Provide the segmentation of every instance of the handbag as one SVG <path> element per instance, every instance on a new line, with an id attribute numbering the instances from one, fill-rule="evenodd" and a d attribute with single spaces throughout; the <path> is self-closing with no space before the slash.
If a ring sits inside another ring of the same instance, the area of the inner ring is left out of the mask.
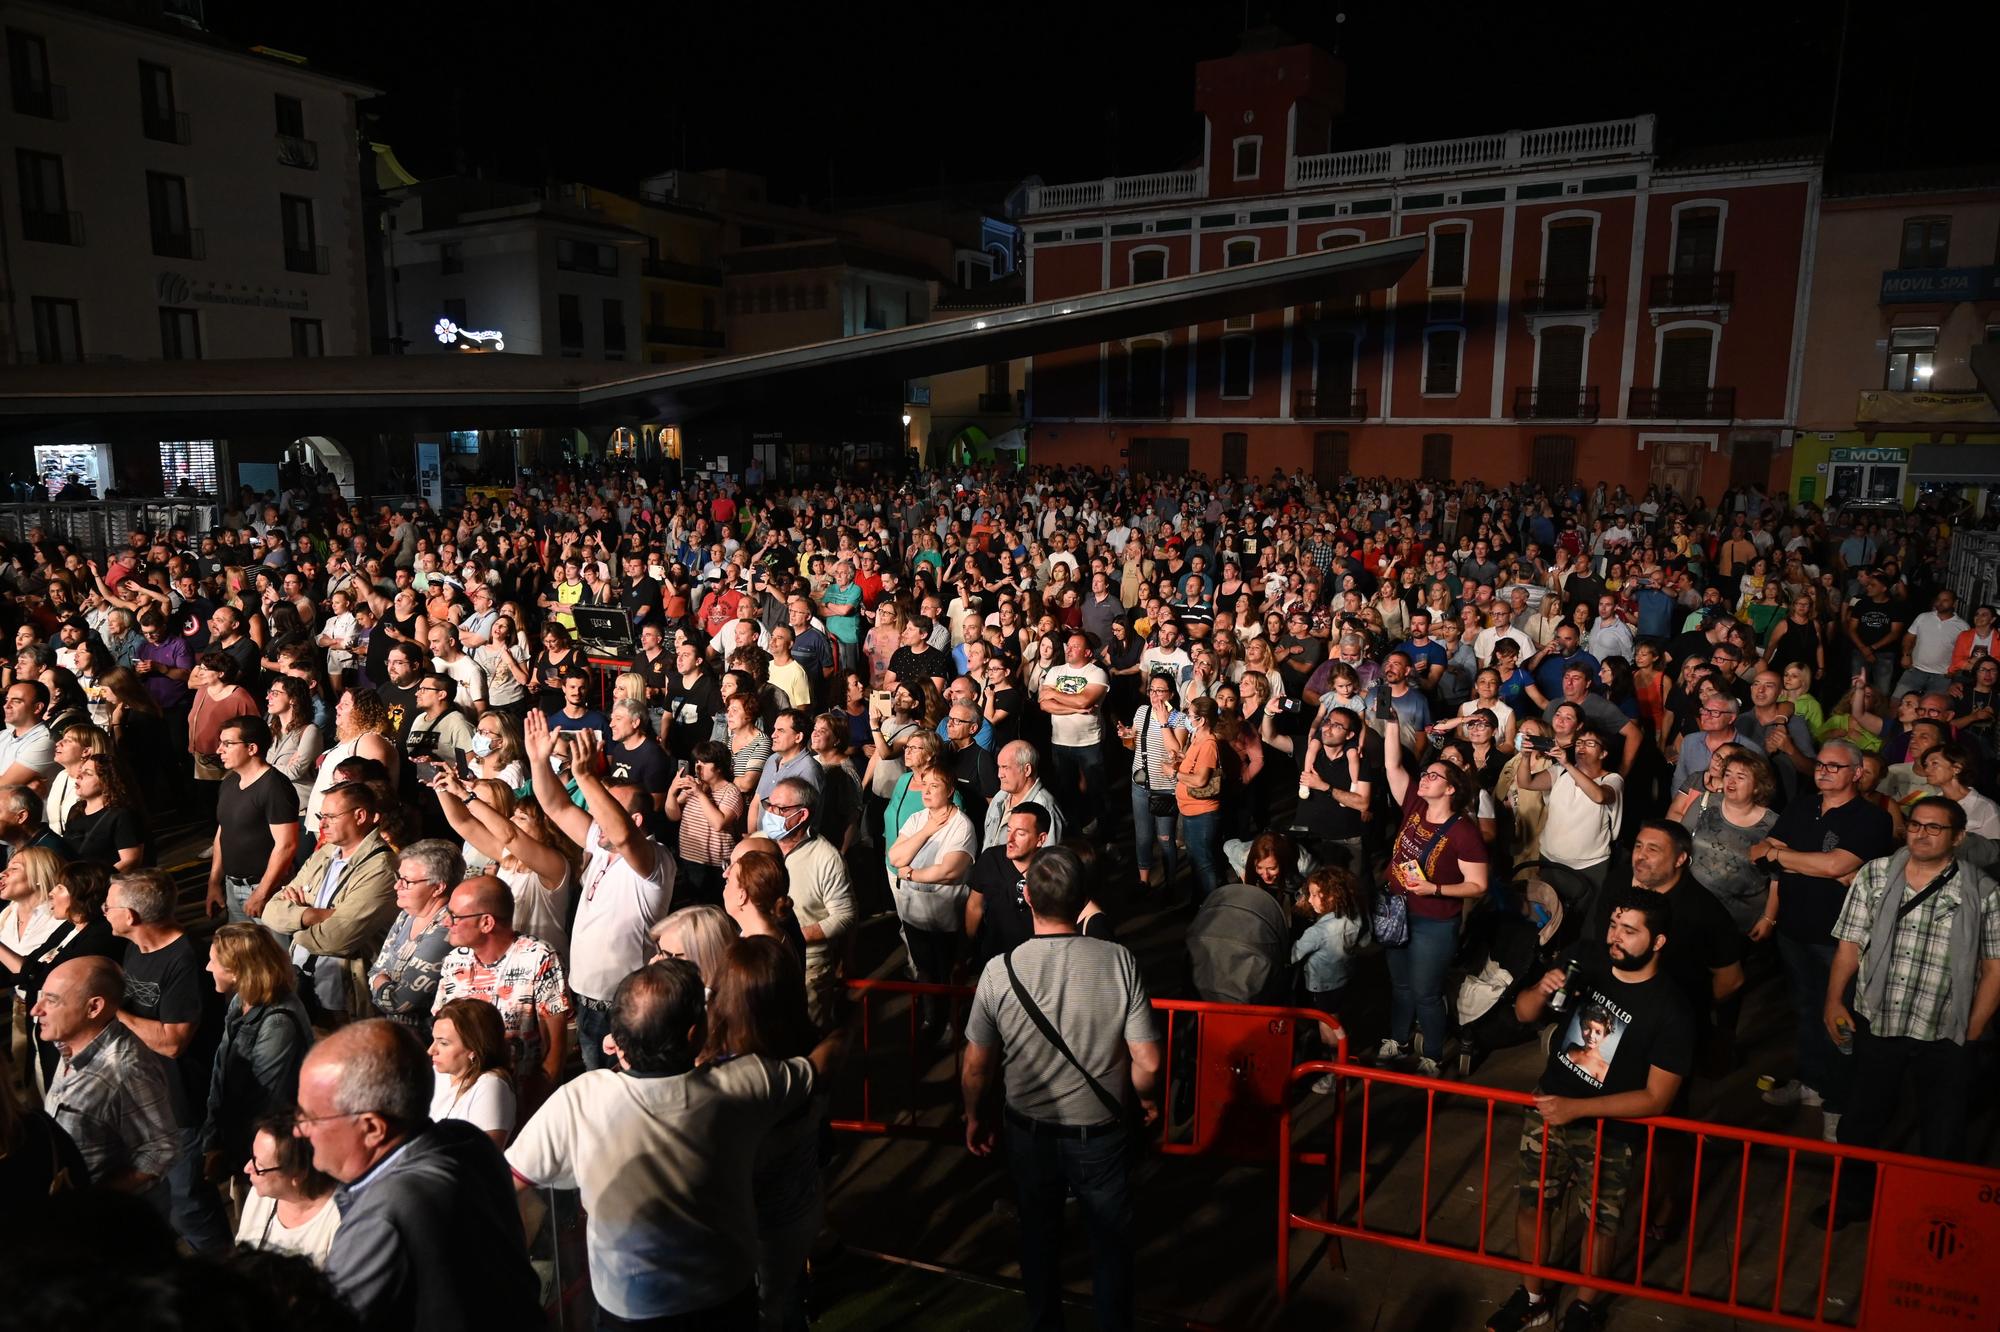
<path id="1" fill-rule="evenodd" d="M 1211 800 L 1219 797 L 1222 785 L 1222 770 L 1218 745 L 1217 762 L 1208 781 L 1200 786 L 1190 786 L 1185 790 L 1189 798 L 1195 800 Z"/>
<path id="2" fill-rule="evenodd" d="M 1170 817 L 1178 814 L 1178 801 L 1172 792 L 1158 792 L 1150 789 L 1150 764 L 1146 754 L 1146 738 L 1151 726 L 1152 709 L 1148 706 L 1144 711 L 1142 725 L 1135 750 L 1136 758 L 1133 775 L 1136 781 L 1148 791 L 1148 812 L 1154 817 Z"/>
<path id="3" fill-rule="evenodd" d="M 1376 941 L 1383 947 L 1397 947 L 1408 943 L 1408 895 L 1402 891 L 1387 891 L 1385 884 L 1385 890 L 1377 896 L 1371 914 L 1371 925 Z M 1459 818 L 1455 814 L 1435 831 L 1416 859 L 1420 862 L 1427 860 Z"/>

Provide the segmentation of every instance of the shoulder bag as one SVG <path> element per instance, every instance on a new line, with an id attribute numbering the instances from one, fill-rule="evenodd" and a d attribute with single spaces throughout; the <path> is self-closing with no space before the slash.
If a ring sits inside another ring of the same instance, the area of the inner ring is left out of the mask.
<path id="1" fill-rule="evenodd" d="M 1082 1065 L 1052 1022 L 1031 997 L 1015 971 L 1010 951 L 1001 955 L 1012 990 L 1024 1012 L 1057 1053 L 1081 1075 L 1089 1089 L 1105 1108 L 1109 1119 L 1122 1121 L 1128 1118 L 1128 1108 Z"/>
<path id="2" fill-rule="evenodd" d="M 1371 927 L 1377 943 L 1384 947 L 1397 947 L 1406 944 L 1409 938 L 1407 893 L 1401 891 L 1388 891 L 1385 883 L 1383 891 L 1378 894 L 1371 915 Z M 1416 860 L 1427 861 L 1459 817 L 1455 814 L 1435 831 Z"/>

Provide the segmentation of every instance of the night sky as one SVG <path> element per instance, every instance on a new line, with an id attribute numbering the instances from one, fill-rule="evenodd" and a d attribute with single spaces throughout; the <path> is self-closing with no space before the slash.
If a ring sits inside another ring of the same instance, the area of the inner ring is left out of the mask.
<path id="1" fill-rule="evenodd" d="M 1826 132 L 1844 9 L 1836 0 L 1668 4 L 1267 3 L 886 3 L 855 5 L 519 3 L 447 4 L 434 0 L 346 0 L 338 6 L 270 6 L 258 0 L 208 0 L 209 27 L 242 42 L 272 45 L 390 90 L 374 107 L 374 131 L 419 176 L 466 169 L 525 183 L 571 178 L 618 189 L 657 169 L 735 165 L 767 174 L 776 200 L 857 200 L 947 188 L 990 205 L 1030 173 L 1052 182 L 1172 168 L 1199 151 L 1199 124 L 1191 109 L 1194 62 L 1234 51 L 1246 27 L 1269 25 L 1342 54 L 1349 73 L 1348 107 L 1334 130 L 1340 148 L 1658 112 L 1665 148 Z M 1852 3 L 1833 167 L 1872 170 L 1995 161 L 1978 4 Z"/>

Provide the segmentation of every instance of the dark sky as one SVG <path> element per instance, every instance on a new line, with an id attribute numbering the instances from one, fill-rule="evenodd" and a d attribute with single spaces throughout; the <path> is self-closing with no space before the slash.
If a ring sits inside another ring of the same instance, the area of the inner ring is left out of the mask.
<path id="1" fill-rule="evenodd" d="M 390 90 L 375 106 L 376 131 L 419 176 L 468 167 L 527 183 L 554 176 L 621 188 L 654 169 L 735 165 L 767 174 L 776 198 L 872 197 L 940 187 L 1004 186 L 1034 173 L 1051 182 L 1171 168 L 1198 151 L 1199 129 L 1191 107 L 1194 62 L 1234 51 L 1247 24 L 1270 24 L 1343 55 L 1349 76 L 1348 108 L 1335 127 L 1337 147 L 1355 147 L 1656 112 L 1667 147 L 1825 132 L 1832 105 L 1843 9 L 1838 0 L 1684 0 L 1675 4 L 1399 3 L 1377 0 L 1095 3 L 1091 0 L 774 5 L 765 0 L 448 4 L 438 0 L 346 0 L 338 6 L 271 6 L 259 0 L 209 0 L 209 26 L 238 39 L 277 46 Z M 1852 4 L 1834 166 L 1871 169 L 1995 161 L 1977 4 L 1857 0 Z"/>

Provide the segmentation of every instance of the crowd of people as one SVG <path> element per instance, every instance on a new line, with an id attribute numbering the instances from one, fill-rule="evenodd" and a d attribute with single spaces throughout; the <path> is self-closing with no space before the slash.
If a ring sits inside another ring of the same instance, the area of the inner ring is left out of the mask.
<path id="1" fill-rule="evenodd" d="M 790 488 L 606 470 L 526 476 L 511 499 L 355 513 L 331 490 L 241 497 L 207 531 L 136 532 L 111 551 L 74 550 L 37 529 L 0 564 L 0 614 L 16 648 L 0 673 L 0 959 L 12 1011 L 0 1168 L 7 1205 L 86 1184 L 143 1198 L 197 1254 L 282 1250 L 318 1267 L 365 1327 L 531 1325 L 543 1299 L 509 1187 L 582 1191 L 594 1295 L 607 1326 L 798 1328 L 820 1211 L 820 1126 L 847 1016 L 841 988 L 867 921 L 890 918 L 911 979 L 975 987 L 962 1015 L 943 992 L 918 998 L 913 1032 L 924 1047 L 962 1046 L 968 1148 L 1006 1148 L 1034 1325 L 1060 1325 L 1058 1244 L 1066 1194 L 1090 1221 L 1100 1322 L 1131 1324 L 1133 1235 L 1125 1149 L 1160 1112 L 1160 1032 L 1123 929 L 1140 920 L 1184 930 L 1194 994 L 1217 1001 L 1298 1003 L 1331 1014 L 1375 1061 L 1438 1077 L 1546 1031 L 1548 1056 L 1522 1136 L 1525 1248 L 1540 1204 L 1599 1199 L 1594 1225 L 1614 1237 L 1638 1146 L 1597 1121 L 1689 1110 L 1692 1083 L 1730 1068 L 1746 980 L 1770 976 L 1798 1015 L 1790 1059 L 1766 1081 L 1772 1106 L 1814 1108 L 1828 1140 L 1885 1146 L 1907 1087 L 1920 1084 L 1920 1150 L 1965 1157 L 1971 1092 L 2000 992 L 2000 807 L 1983 791 L 2000 751 L 1995 609 L 1962 610 L 1939 578 L 1957 509 L 1855 519 L 1748 488 L 1718 502 L 1610 487 L 1176 476 L 1036 468 Z M 577 632 L 579 607 L 622 611 L 633 640 L 616 658 Z M 1548 1321 L 1553 1307 L 1531 1280 L 1493 1318 L 1503 1332 Z M 177 837 L 206 864 L 185 886 L 160 865 Z M 1563 1328 L 1602 1318 L 1586 1289 Z M 1825 1225 L 1861 1214 L 1852 1188 Z"/>

